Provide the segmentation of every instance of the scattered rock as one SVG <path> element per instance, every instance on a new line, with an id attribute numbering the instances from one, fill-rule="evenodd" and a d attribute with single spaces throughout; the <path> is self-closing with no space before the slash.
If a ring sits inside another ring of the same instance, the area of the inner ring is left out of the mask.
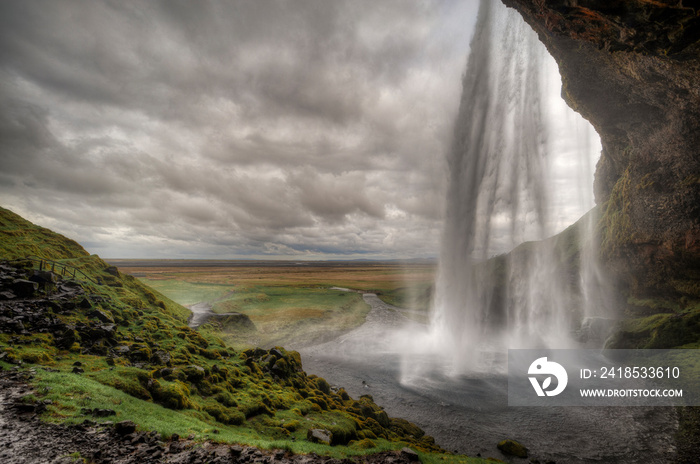
<path id="1" fill-rule="evenodd" d="M 119 435 L 123 436 L 128 435 L 135 432 L 136 428 L 136 424 L 134 422 L 126 420 L 128 421 L 122 421 L 115 424 L 115 432 Z"/>
<path id="2" fill-rule="evenodd" d="M 151 363 L 157 365 L 168 365 L 171 360 L 170 354 L 166 351 L 160 350 L 156 350 L 153 354 L 150 360 Z"/>
<path id="3" fill-rule="evenodd" d="M 323 444 L 330 445 L 332 441 L 332 434 L 330 431 L 323 429 L 310 429 L 307 433 L 307 440 L 313 443 L 318 443 Z"/>
<path id="4" fill-rule="evenodd" d="M 85 415 L 90 415 L 94 417 L 107 417 L 111 416 L 116 415 L 116 411 L 109 409 L 102 409 L 96 408 L 92 409 L 86 408 L 82 408 L 81 413 Z"/>
<path id="5" fill-rule="evenodd" d="M 115 322 L 113 318 L 110 314 L 105 311 L 101 309 L 96 309 L 91 312 L 87 315 L 91 318 L 95 318 L 104 323 L 113 323 Z M 83 299 L 86 300 L 88 299 Z M 89 299 L 88 302 L 89 304 Z"/>
<path id="6" fill-rule="evenodd" d="M 29 298 L 33 296 L 38 291 L 39 285 L 38 283 L 29 280 L 21 279 L 17 279 L 12 282 L 11 291 L 19 298 Z"/>
<path id="7" fill-rule="evenodd" d="M 104 271 L 116 277 L 120 277 L 118 276 L 120 275 L 117 267 L 115 266 L 110 266 L 106 268 L 105 267 Z"/>
<path id="8" fill-rule="evenodd" d="M 420 462 L 420 458 L 418 454 L 418 453 L 411 449 L 406 447 L 404 447 L 401 451 L 401 455 L 406 458 L 411 462 Z"/>

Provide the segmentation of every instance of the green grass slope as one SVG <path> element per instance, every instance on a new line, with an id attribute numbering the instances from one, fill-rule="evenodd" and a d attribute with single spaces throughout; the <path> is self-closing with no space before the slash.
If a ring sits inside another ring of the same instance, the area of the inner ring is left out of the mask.
<path id="1" fill-rule="evenodd" d="M 86 420 L 134 420 L 141 428 L 155 430 L 167 437 L 174 434 L 224 442 L 236 442 L 303 453 L 312 452 L 340 457 L 411 446 L 422 453 L 424 461 L 483 462 L 479 459 L 445 455 L 422 430 L 404 420 L 391 418 L 368 395 L 353 400 L 342 388 L 331 387 L 325 380 L 304 373 L 298 353 L 280 348 L 235 351 L 210 332 L 192 330 L 185 324 L 189 311 L 131 277 L 120 273 L 73 241 L 32 224 L 6 209 L 0 209 L 0 259 L 27 277 L 35 275 L 35 262 L 22 260 L 28 254 L 55 260 L 60 264 L 80 269 L 87 278 L 70 283 L 48 283 L 30 299 L 22 301 L 23 324 L 0 324 L 0 368 L 8 369 L 14 364 L 35 369 L 35 392 L 26 401 L 51 400 L 43 419 L 48 421 L 74 423 Z M 331 431 L 333 436 L 331 445 L 308 442 L 306 433 L 315 427 Z M 16 308 L 12 300 L 0 301 L 0 315 L 10 320 Z M 91 410 L 108 409 L 115 413 L 107 418 L 92 418 Z M 73 295 L 61 297 L 59 289 L 79 287 Z"/>
<path id="2" fill-rule="evenodd" d="M 35 225 L 9 210 L 0 207 L 0 257 L 7 260 L 27 257 L 31 255 L 54 260 L 80 258 L 86 257 L 90 254 L 76 242 L 61 235 L 53 232 L 48 229 Z"/>

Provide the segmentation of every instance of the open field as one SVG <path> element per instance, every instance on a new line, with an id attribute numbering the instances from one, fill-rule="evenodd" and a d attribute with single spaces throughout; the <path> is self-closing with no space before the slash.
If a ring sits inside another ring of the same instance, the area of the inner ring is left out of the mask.
<path id="1" fill-rule="evenodd" d="M 227 343 L 235 347 L 281 345 L 296 348 L 328 340 L 361 324 L 369 309 L 359 293 L 342 291 L 332 288 L 337 287 L 379 294 L 384 301 L 393 305 L 426 312 L 431 298 L 435 267 L 434 263 L 358 262 L 322 262 L 304 263 L 264 261 L 111 260 L 111 264 L 118 266 L 121 272 L 132 274 L 147 284 L 180 304 L 187 305 L 202 302 L 210 303 L 215 313 L 237 312 L 247 315 L 255 325 L 255 329 L 240 327 L 218 327 Z"/>

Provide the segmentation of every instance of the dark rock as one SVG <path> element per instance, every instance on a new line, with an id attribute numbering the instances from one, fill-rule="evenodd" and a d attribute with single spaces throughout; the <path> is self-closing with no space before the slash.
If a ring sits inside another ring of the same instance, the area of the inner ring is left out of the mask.
<path id="1" fill-rule="evenodd" d="M 130 348 L 128 345 L 119 345 L 112 349 L 112 351 L 116 357 L 122 357 L 128 355 Z"/>
<path id="2" fill-rule="evenodd" d="M 116 415 L 116 411 L 109 409 L 102 409 L 96 408 L 92 409 L 86 408 L 82 408 L 81 413 L 86 415 L 90 415 L 94 417 L 107 417 L 111 416 Z"/>
<path id="3" fill-rule="evenodd" d="M 0 292 L 0 300 L 11 300 L 17 298 L 17 296 L 11 291 L 9 290 L 4 291 Z"/>
<path id="4" fill-rule="evenodd" d="M 74 366 L 71 373 L 80 374 L 84 373 L 84 369 L 80 368 L 82 367 Z"/>
<path id="5" fill-rule="evenodd" d="M 401 456 L 408 460 L 410 462 L 420 462 L 420 458 L 418 454 L 418 453 L 411 449 L 406 447 L 404 447 L 401 451 Z"/>
<path id="6" fill-rule="evenodd" d="M 78 307 L 82 309 L 88 309 L 92 308 L 92 304 L 88 298 L 82 298 L 80 302 L 78 303 Z M 113 320 L 111 321 L 101 321 L 104 322 L 114 322 Z"/>
<path id="7" fill-rule="evenodd" d="M 114 319 L 110 314 L 105 311 L 101 309 L 96 309 L 92 311 L 87 315 L 91 318 L 93 318 L 97 319 L 101 322 L 106 323 L 115 323 Z M 86 300 L 88 299 L 83 299 Z M 89 304 L 89 299 L 88 302 Z"/>
<path id="8" fill-rule="evenodd" d="M 309 429 L 307 433 L 307 440 L 313 443 L 316 443 L 330 445 L 332 441 L 332 434 L 330 431 L 323 429 Z"/>
<path id="9" fill-rule="evenodd" d="M 13 293 L 17 295 L 20 298 L 28 298 L 33 297 L 39 286 L 38 283 L 23 279 L 17 279 L 13 281 L 11 289 Z"/>
<path id="10" fill-rule="evenodd" d="M 128 421 L 122 421 L 115 424 L 115 431 L 118 435 L 125 436 L 134 433 L 136 429 L 136 425 L 134 422 L 126 420 Z"/>
<path id="11" fill-rule="evenodd" d="M 57 280 L 57 276 L 54 272 L 50 271 L 34 271 L 33 275 L 28 279 L 43 286 L 49 284 L 54 284 Z"/>
<path id="12" fill-rule="evenodd" d="M 117 267 L 115 266 L 110 266 L 106 268 L 105 267 L 104 271 L 116 277 L 120 277 L 118 276 L 120 275 Z"/>
<path id="13" fill-rule="evenodd" d="M 278 359 L 283 358 L 285 358 L 285 356 L 280 349 L 276 348 L 274 348 L 270 350 L 269 353 L 274 356 Z"/>
<path id="14" fill-rule="evenodd" d="M 189 365 L 183 369 L 184 372 L 188 380 L 196 383 L 200 381 L 204 378 L 206 373 L 205 369 L 200 366 L 194 365 Z"/>
<path id="15" fill-rule="evenodd" d="M 109 339 L 114 339 L 117 333 L 117 329 L 115 324 L 103 324 L 105 325 L 90 326 L 85 332 L 90 340 Z"/>
<path id="16" fill-rule="evenodd" d="M 150 360 L 151 363 L 157 365 L 167 365 L 171 360 L 170 354 L 166 351 L 160 350 L 156 350 L 153 354 Z"/>
<path id="17" fill-rule="evenodd" d="M 144 344 L 132 344 L 127 355 L 129 359 L 133 362 L 148 362 L 151 357 L 151 352 L 149 348 Z"/>
<path id="18" fill-rule="evenodd" d="M 526 458 L 528 455 L 528 449 L 524 446 L 516 441 L 508 439 L 498 442 L 497 448 L 505 454 L 522 458 Z"/>

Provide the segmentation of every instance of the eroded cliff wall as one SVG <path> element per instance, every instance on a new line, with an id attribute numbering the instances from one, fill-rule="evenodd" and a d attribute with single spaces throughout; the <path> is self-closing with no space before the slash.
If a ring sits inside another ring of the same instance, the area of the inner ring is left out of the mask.
<path id="1" fill-rule="evenodd" d="M 507 5 L 516 9 L 537 32 L 559 65 L 563 80 L 563 96 L 569 105 L 591 122 L 601 136 L 603 148 L 596 172 L 595 188 L 597 204 L 602 205 L 604 213 L 600 225 L 602 258 L 607 267 L 625 286 L 630 295 L 638 298 L 662 296 L 696 299 L 700 296 L 700 1 L 635 0 L 629 1 L 501 0 Z"/>

